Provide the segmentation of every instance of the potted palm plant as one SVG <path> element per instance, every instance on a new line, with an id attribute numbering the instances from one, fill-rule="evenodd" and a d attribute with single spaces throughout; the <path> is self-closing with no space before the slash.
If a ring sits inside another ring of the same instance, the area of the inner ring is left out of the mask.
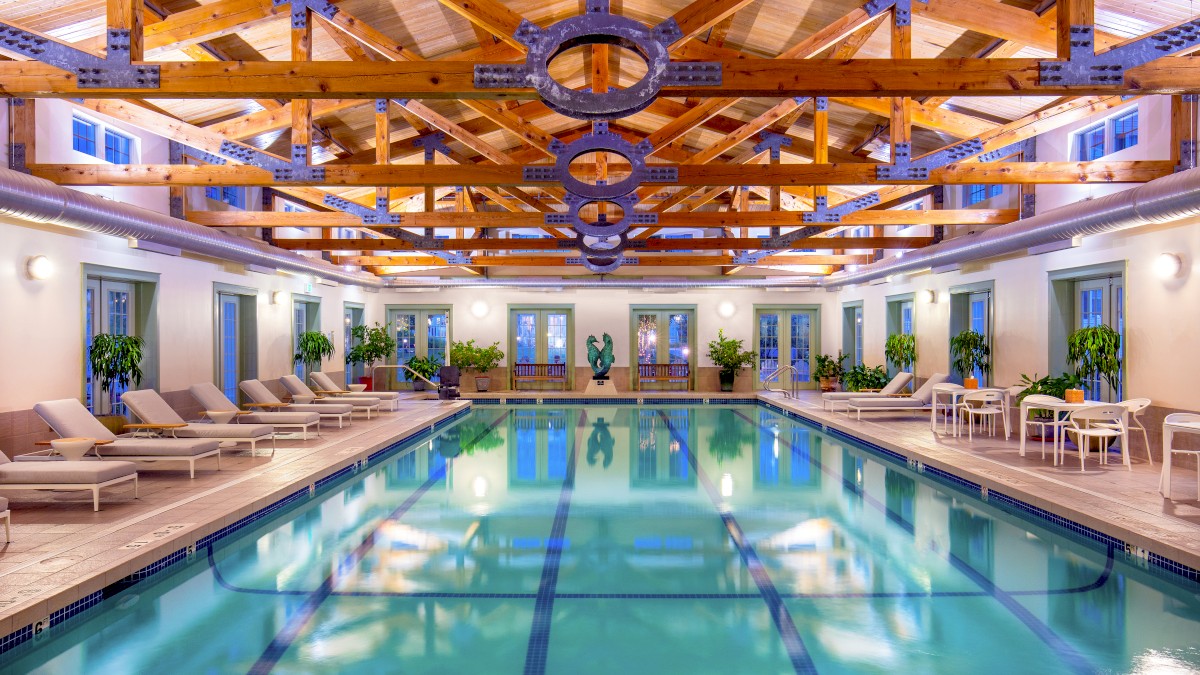
<path id="1" fill-rule="evenodd" d="M 885 358 L 900 371 L 911 373 L 917 358 L 917 352 L 915 335 L 899 333 L 890 335 L 885 342 Z"/>
<path id="2" fill-rule="evenodd" d="M 718 338 L 708 344 L 708 357 L 714 364 L 720 368 L 719 377 L 721 391 L 733 391 L 736 376 L 741 369 L 753 364 L 757 358 L 757 353 L 753 351 L 747 351 L 743 349 L 743 340 L 730 338 L 726 338 L 723 333 L 723 329 L 719 329 Z"/>
<path id="3" fill-rule="evenodd" d="M 318 370 L 323 361 L 333 356 L 335 349 L 333 342 L 327 335 L 318 331 L 307 331 L 299 334 L 297 341 L 297 347 L 293 357 L 293 362 L 303 364 L 306 373 Z"/>
<path id="4" fill-rule="evenodd" d="M 819 379 L 821 392 L 829 392 L 835 390 L 845 373 L 844 361 L 849 357 L 839 350 L 837 357 L 819 353 L 815 356 L 816 366 L 812 374 Z"/>
<path id="5" fill-rule="evenodd" d="M 963 387 L 969 389 L 977 389 L 980 381 L 973 375 L 977 370 L 985 375 L 989 374 L 991 369 L 990 356 L 990 348 L 986 337 L 977 331 L 966 329 L 950 339 L 950 348 L 952 363 L 963 377 Z"/>
<path id="6" fill-rule="evenodd" d="M 890 379 L 884 366 L 869 367 L 864 364 L 857 364 L 844 373 L 844 381 L 846 390 L 851 392 L 862 391 L 873 391 L 881 389 L 886 386 Z"/>
<path id="7" fill-rule="evenodd" d="M 366 367 L 368 374 L 360 378 L 360 383 L 365 384 L 367 392 L 373 390 L 373 379 L 370 373 L 373 366 L 377 361 L 386 361 L 389 355 L 394 354 L 397 346 L 396 340 L 385 326 L 377 323 L 373 326 L 360 325 L 352 328 L 350 333 L 356 342 L 346 355 L 346 363 L 351 364 L 363 363 Z"/>
<path id="8" fill-rule="evenodd" d="M 1074 367 L 1076 375 L 1083 381 L 1092 380 L 1100 376 L 1109 384 L 1111 393 L 1118 389 L 1121 371 L 1121 335 L 1111 327 L 1103 325 L 1077 329 L 1067 337 L 1067 362 Z M 1067 392 L 1067 402 L 1083 402 L 1083 389 L 1074 389 Z"/>
<path id="9" fill-rule="evenodd" d="M 424 391 L 427 385 L 425 381 L 414 376 L 414 372 L 424 378 L 430 380 L 436 376 L 442 365 L 440 358 L 437 353 L 433 353 L 429 357 L 413 356 L 407 363 L 409 370 L 405 370 L 405 379 L 412 382 L 414 391 Z"/>
<path id="10" fill-rule="evenodd" d="M 131 383 L 139 386 L 143 376 L 140 366 L 143 357 L 144 339 L 136 336 L 100 333 L 94 336 L 88 352 L 88 360 L 94 384 L 98 386 L 98 393 L 94 390 L 93 409 L 98 408 L 97 402 L 102 398 L 107 399 L 110 392 L 127 389 Z M 126 419 L 120 415 L 102 415 L 97 418 L 108 428 L 118 434 Z"/>

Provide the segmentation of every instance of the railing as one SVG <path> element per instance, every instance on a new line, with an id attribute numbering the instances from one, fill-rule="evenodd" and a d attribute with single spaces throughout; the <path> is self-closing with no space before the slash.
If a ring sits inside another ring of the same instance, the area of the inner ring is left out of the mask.
<path id="1" fill-rule="evenodd" d="M 797 398 L 798 394 L 798 378 L 799 372 L 793 365 L 783 365 L 761 379 L 765 383 L 780 377 L 784 372 L 789 372 L 793 375 L 790 379 L 790 389 L 774 389 L 769 386 L 765 386 L 766 391 L 780 393 L 784 394 L 785 398 Z"/>
<path id="2" fill-rule="evenodd" d="M 371 373 L 372 383 L 377 382 L 375 375 L 379 369 L 390 369 L 403 371 L 405 370 L 425 382 L 436 391 L 439 389 L 439 385 L 421 375 L 407 366 L 408 365 L 378 365 L 373 367 Z"/>

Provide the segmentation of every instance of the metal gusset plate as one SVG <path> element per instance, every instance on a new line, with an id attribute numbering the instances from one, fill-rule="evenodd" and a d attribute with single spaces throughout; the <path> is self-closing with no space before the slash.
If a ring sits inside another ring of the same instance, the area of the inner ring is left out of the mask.
<path id="1" fill-rule="evenodd" d="M 273 5 L 277 7 L 287 4 L 291 4 L 291 28 L 296 29 L 304 28 L 307 24 L 307 9 L 327 19 L 332 19 L 339 9 L 327 0 L 273 0 Z"/>
<path id="2" fill-rule="evenodd" d="M 634 207 L 638 200 L 635 194 L 612 199 L 594 199 L 567 192 L 565 200 L 569 211 L 564 214 L 551 213 L 546 215 L 544 221 L 546 225 L 559 226 L 570 226 L 583 234 L 600 238 L 615 236 L 634 226 L 653 225 L 658 223 L 658 215 L 654 213 L 635 212 Z M 580 209 L 589 203 L 610 202 L 620 206 L 624 215 L 616 221 L 608 221 L 602 214 L 601 219 L 594 223 L 586 222 L 580 215 Z"/>
<path id="3" fill-rule="evenodd" d="M 379 227 L 378 231 L 391 237 L 413 244 L 416 248 L 445 259 L 452 254 L 442 252 L 445 244 L 443 240 L 436 239 L 435 237 L 427 237 L 415 234 L 404 229 L 396 227 Z"/>
<path id="4" fill-rule="evenodd" d="M 219 154 L 243 163 L 272 171 L 274 180 L 281 182 L 320 182 L 325 180 L 325 168 L 320 166 L 311 166 L 295 160 L 291 163 L 260 151 L 254 148 L 226 140 L 220 145 Z M 298 155 L 295 145 L 292 149 L 295 158 L 302 160 L 305 153 L 302 149 Z"/>
<path id="5" fill-rule="evenodd" d="M 827 197 L 822 196 L 814 198 L 814 211 L 802 213 L 802 221 L 808 223 L 840 223 L 843 216 L 878 204 L 880 200 L 877 192 L 872 192 L 843 202 L 833 207 L 829 207 Z M 771 241 L 785 244 L 793 240 L 811 235 L 802 233 L 804 228 L 800 230 L 792 231 Z"/>
<path id="6" fill-rule="evenodd" d="M 1068 60 L 1048 60 L 1039 62 L 1039 83 L 1043 85 L 1123 85 L 1126 70 L 1200 45 L 1200 18 L 1180 25 L 1171 27 L 1111 49 L 1101 54 L 1095 54 L 1094 27 L 1073 24 L 1070 28 L 1070 51 Z"/>
<path id="7" fill-rule="evenodd" d="M 46 64 L 75 73 L 78 88 L 108 88 L 155 89 L 160 87 L 160 68 L 156 65 L 132 65 L 130 61 L 130 33 L 128 29 L 110 29 L 106 34 L 108 51 L 107 57 L 103 58 L 42 36 L 33 34 L 13 25 L 0 23 L 0 47 Z"/>
<path id="8" fill-rule="evenodd" d="M 754 153 L 760 153 L 769 150 L 771 160 L 780 160 L 781 147 L 790 147 L 792 144 L 792 139 L 784 135 L 770 132 L 763 132 L 760 136 L 760 142 L 754 146 Z"/>
<path id="9" fill-rule="evenodd" d="M 968 139 L 926 155 L 915 160 L 911 159 L 911 145 L 907 143 L 895 143 L 892 163 L 888 165 L 880 165 L 876 167 L 876 179 L 881 180 L 891 180 L 906 181 L 927 180 L 931 169 L 940 168 L 983 152 L 983 143 L 978 139 Z"/>
<path id="10" fill-rule="evenodd" d="M 667 47 L 683 35 L 673 17 L 651 28 L 634 20 L 610 13 L 608 0 L 587 0 L 584 14 L 559 21 L 544 29 L 524 20 L 514 34 L 515 39 L 528 47 L 525 64 L 480 64 L 475 66 L 475 86 L 481 88 L 508 88 L 531 87 L 537 90 L 546 105 L 557 112 L 578 119 L 607 119 L 624 117 L 643 110 L 653 102 L 663 86 L 715 86 L 721 84 L 721 67 L 719 63 L 703 62 L 671 62 Z M 549 64 L 558 55 L 576 46 L 597 44 L 615 45 L 636 52 L 647 64 L 647 73 L 640 81 L 626 89 L 596 93 L 571 89 L 555 81 L 549 74 Z"/>
<path id="11" fill-rule="evenodd" d="M 894 8 L 895 18 L 895 24 L 899 26 L 906 26 L 911 24 L 911 4 L 912 0 L 870 0 L 862 7 L 870 16 L 875 17 L 883 12 Z M 927 3 L 929 0 L 918 0 L 923 3 Z"/>
<path id="12" fill-rule="evenodd" d="M 430 132 L 422 135 L 412 140 L 412 145 L 423 149 L 424 153 L 424 159 L 428 161 L 432 160 L 436 152 L 439 152 L 448 157 L 449 157 L 452 151 L 445 143 L 446 135 L 442 132 Z"/>
<path id="13" fill-rule="evenodd" d="M 636 190 L 641 184 L 649 182 L 675 182 L 678 178 L 678 167 L 648 167 L 645 160 L 654 147 L 644 140 L 634 145 L 617 133 L 609 131 L 607 122 L 595 122 L 593 130 L 567 145 L 555 139 L 548 148 L 557 156 L 554 166 L 528 166 L 524 168 L 523 179 L 528 182 L 552 182 L 559 183 L 570 192 L 590 199 L 607 200 L 625 196 Z M 583 154 L 607 152 L 619 155 L 629 162 L 631 168 L 629 176 L 611 185 L 603 180 L 591 185 L 572 176 L 569 165 Z"/>
<path id="14" fill-rule="evenodd" d="M 609 257 L 590 256 L 582 257 L 569 257 L 564 259 L 567 265 L 581 265 L 595 273 L 602 274 L 611 273 L 617 269 L 623 264 L 638 265 L 638 258 Z"/>
<path id="15" fill-rule="evenodd" d="M 332 194 L 326 194 L 322 201 L 325 205 L 359 217 L 364 225 L 399 225 L 402 221 L 401 214 L 388 212 L 388 204 L 387 199 L 377 199 L 375 210 Z"/>

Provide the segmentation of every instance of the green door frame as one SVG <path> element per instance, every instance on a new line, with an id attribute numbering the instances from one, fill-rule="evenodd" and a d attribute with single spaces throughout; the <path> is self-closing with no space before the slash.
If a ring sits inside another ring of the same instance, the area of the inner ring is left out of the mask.
<path id="1" fill-rule="evenodd" d="M 776 304 L 755 304 L 753 307 L 752 350 L 757 352 L 760 345 L 760 334 L 761 324 L 759 318 L 760 312 L 810 312 L 814 315 L 810 329 L 810 381 L 806 383 L 799 383 L 797 388 L 806 389 L 818 389 L 819 383 L 811 374 L 815 368 L 815 356 L 821 352 L 821 305 L 811 304 L 782 305 Z M 767 389 L 766 383 L 762 383 L 758 360 L 752 369 L 756 389 Z"/>

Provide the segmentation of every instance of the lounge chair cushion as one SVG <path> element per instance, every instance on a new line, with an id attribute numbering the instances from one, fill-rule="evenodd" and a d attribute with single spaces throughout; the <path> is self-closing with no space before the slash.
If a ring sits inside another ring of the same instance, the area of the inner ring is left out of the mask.
<path id="1" fill-rule="evenodd" d="M 0 486 L 13 486 L 39 484 L 69 484 L 92 485 L 136 474 L 136 465 L 130 462 L 110 461 L 7 462 L 7 458 L 4 463 L 0 463 Z"/>
<path id="2" fill-rule="evenodd" d="M 146 390 L 126 391 L 121 396 L 122 402 L 142 421 L 149 424 L 185 424 L 186 422 L 156 391 L 148 389 Z"/>
<path id="3" fill-rule="evenodd" d="M 315 413 L 287 411 L 289 412 L 264 412 L 245 415 L 239 417 L 240 422 L 244 424 L 289 425 L 308 425 L 320 422 L 320 415 Z"/>
<path id="4" fill-rule="evenodd" d="M 190 424 L 186 427 L 170 430 L 176 438 L 205 438 L 228 439 L 246 439 L 266 437 L 273 434 L 273 429 L 270 425 L 256 424 Z"/>
<path id="5" fill-rule="evenodd" d="M 113 440 L 118 438 L 94 417 L 78 399 L 63 399 L 36 403 L 33 409 L 57 434 L 64 438 L 91 438 L 99 440 Z"/>
<path id="6" fill-rule="evenodd" d="M 280 378 L 279 381 L 292 396 L 309 396 L 316 397 L 316 393 L 294 374 L 289 374 Z"/>
<path id="7" fill-rule="evenodd" d="M 146 456 L 187 457 L 204 454 L 218 449 L 220 441 L 199 439 L 163 438 L 127 438 L 123 437 L 111 444 L 100 446 L 99 453 L 103 458 L 129 456 Z"/>
<path id="8" fill-rule="evenodd" d="M 898 393 L 905 387 L 912 378 L 912 374 L 904 371 L 898 373 L 887 385 L 878 392 L 827 392 L 822 394 L 822 398 L 826 401 L 845 401 L 852 398 L 868 398 L 880 396 L 887 396 Z"/>
<path id="9" fill-rule="evenodd" d="M 223 392 L 210 382 L 204 382 L 189 386 L 189 392 L 197 401 L 205 411 L 237 411 L 238 407 L 226 397 Z"/>
<path id="10" fill-rule="evenodd" d="M 323 391 L 346 391 L 345 388 L 338 385 L 328 374 L 318 371 L 310 375 Z M 399 396 L 398 392 L 390 392 L 373 391 L 369 392 L 354 392 L 354 394 L 361 394 L 361 397 L 365 397 L 376 398 L 382 400 L 396 400 Z"/>
<path id="11" fill-rule="evenodd" d="M 0 513 L 8 510 L 8 502 L 7 498 L 0 497 Z"/>
<path id="12" fill-rule="evenodd" d="M 255 379 L 240 382 L 239 387 L 254 403 L 281 403 L 280 399 L 276 396 L 260 381 Z"/>
<path id="13" fill-rule="evenodd" d="M 867 397 L 865 398 L 853 398 L 848 400 L 848 405 L 853 408 L 903 409 L 913 409 L 922 408 L 928 405 L 928 404 L 912 397 Z"/>
<path id="14" fill-rule="evenodd" d="M 315 413 L 321 415 L 351 414 L 354 406 L 349 403 L 331 403 L 292 404 L 283 410 L 290 412 Z"/>
<path id="15" fill-rule="evenodd" d="M 318 395 L 294 374 L 289 374 L 280 378 L 280 381 L 292 396 L 308 396 L 314 397 Z M 323 399 L 318 402 L 323 405 L 328 401 L 337 404 L 347 404 L 358 407 L 376 407 L 380 405 L 379 398 L 363 396 L 339 396 L 335 399 Z"/>

